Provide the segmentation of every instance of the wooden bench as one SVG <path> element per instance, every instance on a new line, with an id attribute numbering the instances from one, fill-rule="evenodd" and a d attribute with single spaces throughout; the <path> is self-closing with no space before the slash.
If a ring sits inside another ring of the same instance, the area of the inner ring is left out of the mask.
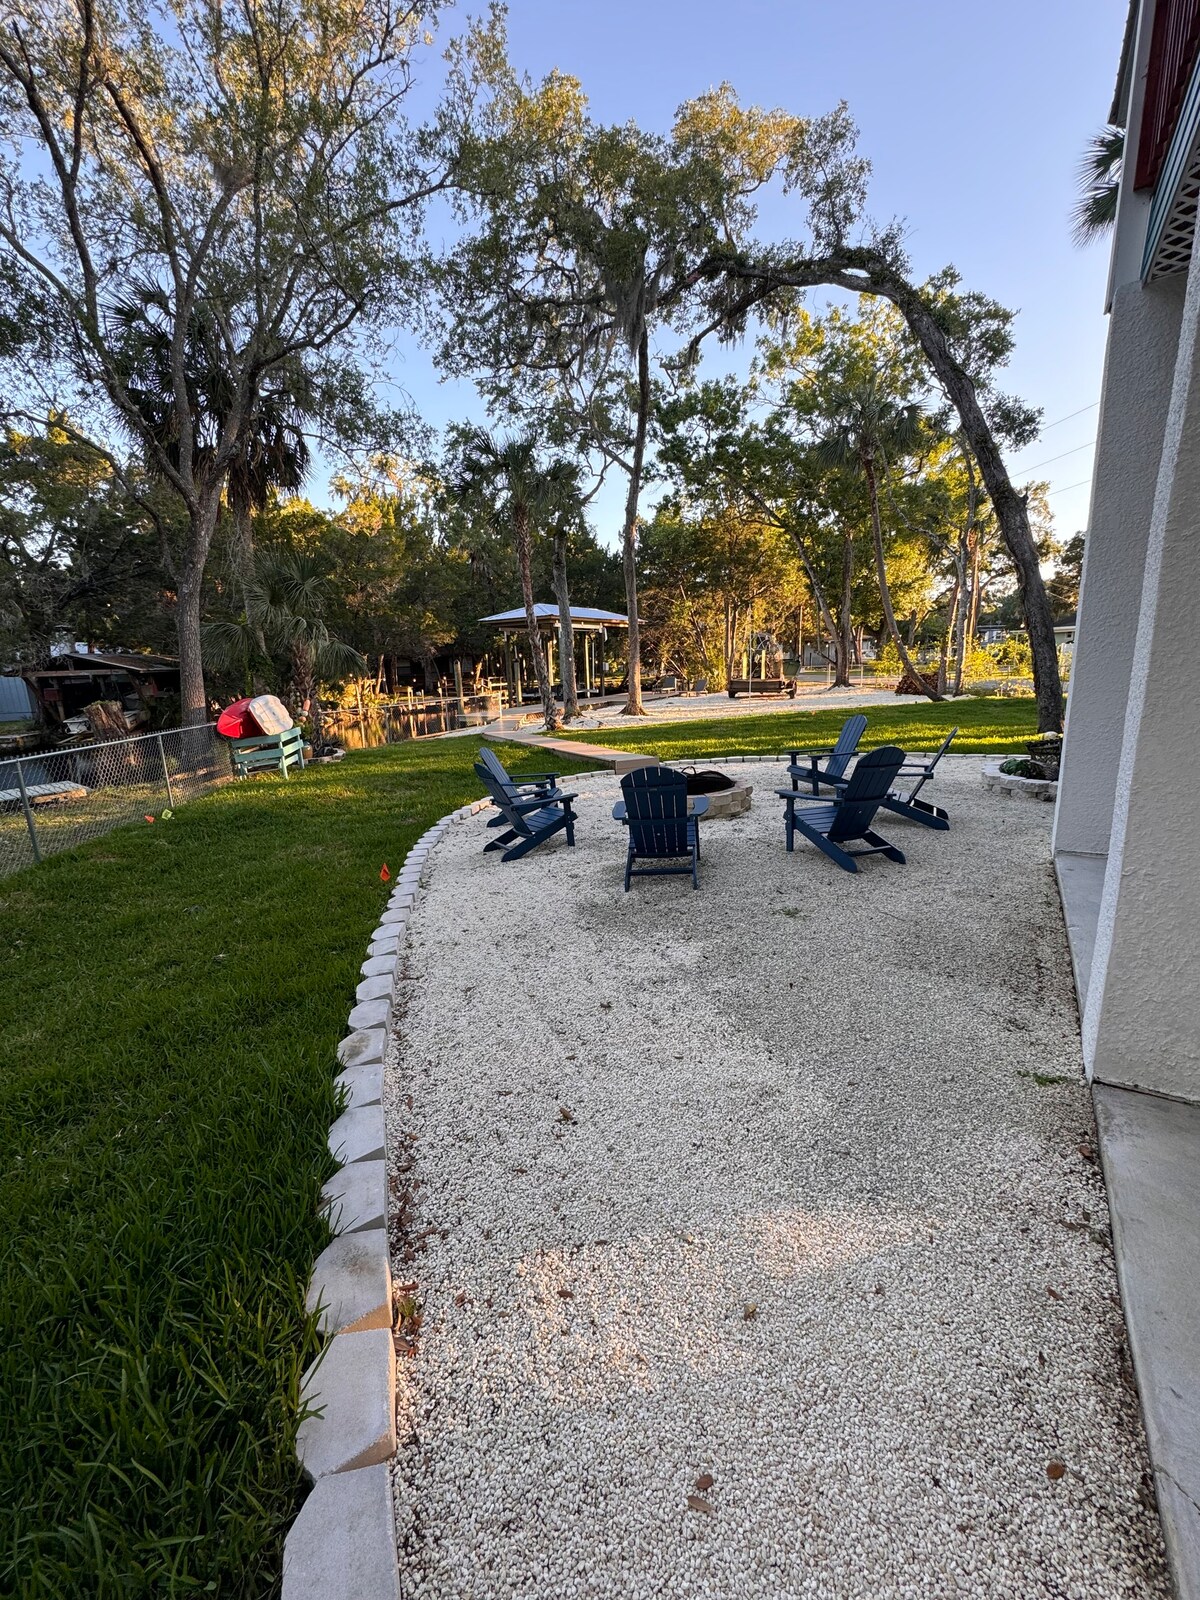
<path id="1" fill-rule="evenodd" d="M 795 698 L 797 690 L 796 680 L 784 678 L 737 678 L 729 680 L 728 691 L 729 698 L 735 698 L 739 693 L 784 696 Z"/>
<path id="2" fill-rule="evenodd" d="M 235 777 L 246 777 L 252 772 L 271 770 L 281 772 L 286 778 L 290 765 L 304 768 L 303 735 L 299 726 L 294 726 L 282 733 L 242 738 L 231 741 L 231 756 Z"/>

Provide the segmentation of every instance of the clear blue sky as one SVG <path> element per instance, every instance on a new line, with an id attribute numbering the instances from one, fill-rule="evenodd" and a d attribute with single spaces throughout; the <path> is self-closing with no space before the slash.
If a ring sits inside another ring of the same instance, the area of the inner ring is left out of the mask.
<path id="1" fill-rule="evenodd" d="M 1018 310 L 1017 347 L 1003 385 L 1044 410 L 1044 427 L 1081 410 L 1011 460 L 1017 475 L 1067 451 L 1035 475 L 1048 479 L 1060 538 L 1086 523 L 1089 478 L 1106 326 L 1102 306 L 1108 250 L 1101 244 L 1080 251 L 1071 241 L 1069 219 L 1082 147 L 1108 116 L 1127 0 L 900 0 L 735 0 L 510 0 L 510 54 L 515 66 L 538 77 L 556 67 L 581 79 L 596 118 L 666 130 L 678 103 L 726 79 L 744 101 L 818 115 L 844 97 L 861 129 L 860 148 L 873 162 L 869 209 L 874 217 L 905 219 L 915 272 L 920 276 L 953 261 L 965 282 Z M 395 373 L 434 425 L 479 409 L 464 385 L 439 385 L 427 357 L 407 345 Z M 766 237 L 789 237 L 789 202 L 781 198 L 764 204 L 759 230 Z M 614 537 L 620 496 L 598 502 L 598 532 Z M 462 11 L 450 11 L 447 27 L 461 26 Z"/>

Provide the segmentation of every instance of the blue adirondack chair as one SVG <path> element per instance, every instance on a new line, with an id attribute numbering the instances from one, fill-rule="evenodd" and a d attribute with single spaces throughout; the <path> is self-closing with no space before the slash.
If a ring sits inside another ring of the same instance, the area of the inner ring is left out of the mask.
<path id="1" fill-rule="evenodd" d="M 845 720 L 835 746 L 808 751 L 791 751 L 788 773 L 792 781 L 792 791 L 798 791 L 801 782 L 810 785 L 813 795 L 819 794 L 819 785 L 834 786 L 844 776 L 867 725 L 867 717 L 862 714 L 855 714 Z"/>
<path id="2" fill-rule="evenodd" d="M 485 853 L 503 849 L 502 860 L 507 861 L 522 857 L 559 831 L 565 831 L 568 846 L 573 847 L 575 817 L 571 804 L 577 795 L 556 790 L 514 797 L 512 781 L 501 783 L 481 760 L 473 768 L 489 792 L 498 812 L 501 825 L 506 825 L 506 831 L 485 846 Z"/>
<path id="3" fill-rule="evenodd" d="M 498 784 L 502 786 L 515 802 L 536 798 L 547 799 L 557 787 L 558 774 L 550 772 L 523 773 L 514 778 L 507 771 L 494 751 L 489 746 L 483 746 L 479 753 L 479 762 L 486 767 Z M 503 826 L 505 822 L 504 816 L 498 813 L 487 821 L 488 828 Z"/>
<path id="4" fill-rule="evenodd" d="M 895 747 L 881 747 L 860 757 L 852 776 L 831 802 L 813 803 L 793 789 L 776 790 L 785 801 L 786 849 L 792 852 L 797 831 L 849 873 L 858 871 L 856 857 L 879 853 L 903 865 L 905 855 L 872 830 L 871 823 L 890 790 L 905 759 L 904 752 Z M 848 846 L 861 841 L 865 848 L 850 850 Z"/>
<path id="5" fill-rule="evenodd" d="M 919 790 L 933 777 L 938 763 L 957 734 L 958 728 L 954 727 L 929 762 L 907 762 L 899 768 L 898 778 L 916 778 L 914 785 L 906 794 L 894 789 L 880 803 L 882 808 L 938 831 L 949 831 L 949 816 L 943 809 L 919 798 Z M 828 780 L 836 787 L 843 788 L 849 782 L 848 778 Z"/>
<path id="6" fill-rule="evenodd" d="M 929 762 L 904 763 L 897 776 L 902 779 L 915 777 L 917 781 L 905 795 L 892 791 L 883 802 L 884 808 L 940 831 L 949 830 L 949 816 L 943 809 L 919 798 L 919 792 L 933 777 L 938 763 L 960 730 L 954 726 Z"/>
<path id="7" fill-rule="evenodd" d="M 708 808 L 708 797 L 694 796 L 690 813 L 686 779 L 682 774 L 660 766 L 638 768 L 621 778 L 623 801 L 613 812 L 628 824 L 628 843 L 624 887 L 628 892 L 633 875 L 691 874 L 694 890 L 699 888 L 699 818 Z M 636 866 L 638 860 L 672 864 Z"/>

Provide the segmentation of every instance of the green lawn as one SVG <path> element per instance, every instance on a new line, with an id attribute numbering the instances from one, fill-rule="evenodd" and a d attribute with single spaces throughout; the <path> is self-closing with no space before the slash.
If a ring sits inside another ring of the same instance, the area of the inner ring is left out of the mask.
<path id="1" fill-rule="evenodd" d="M 845 709 L 764 713 L 652 724 L 624 718 L 616 730 L 563 735 L 590 743 L 650 753 L 668 761 L 690 757 L 781 752 L 791 748 L 812 748 L 832 745 L 846 717 L 859 708 L 849 701 Z M 1035 703 L 1032 699 L 966 699 L 953 703 L 901 703 L 894 706 L 862 706 L 869 723 L 860 748 L 894 744 L 910 752 L 935 749 L 952 726 L 960 729 L 952 749 L 955 753 L 1024 751 L 1025 743 L 1037 734 Z"/>
<path id="2" fill-rule="evenodd" d="M 380 864 L 397 871 L 409 847 L 433 820 L 481 792 L 471 769 L 477 738 L 416 743 L 349 755 L 340 765 L 231 785 L 177 810 L 172 820 L 129 826 L 0 883 L 6 958 L 0 971 L 0 1212 L 6 1224 L 0 1262 L 5 1331 L 0 1360 L 0 1500 L 7 1508 L 0 1551 L 0 1593 L 41 1596 L 268 1596 L 278 1592 L 281 1540 L 304 1494 L 293 1451 L 299 1377 L 317 1346 L 302 1300 L 308 1267 L 328 1236 L 314 1214 L 319 1186 L 331 1170 L 325 1135 L 335 1112 L 333 1062 L 368 940 L 387 895 Z"/>

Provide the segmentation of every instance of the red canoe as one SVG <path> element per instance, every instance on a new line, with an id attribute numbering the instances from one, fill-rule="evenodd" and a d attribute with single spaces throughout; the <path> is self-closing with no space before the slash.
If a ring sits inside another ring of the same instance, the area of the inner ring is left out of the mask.
<path id="1" fill-rule="evenodd" d="M 252 696 L 234 702 L 220 713 L 216 725 L 218 733 L 230 739 L 253 737 L 261 732 L 257 722 L 249 712 Z"/>

